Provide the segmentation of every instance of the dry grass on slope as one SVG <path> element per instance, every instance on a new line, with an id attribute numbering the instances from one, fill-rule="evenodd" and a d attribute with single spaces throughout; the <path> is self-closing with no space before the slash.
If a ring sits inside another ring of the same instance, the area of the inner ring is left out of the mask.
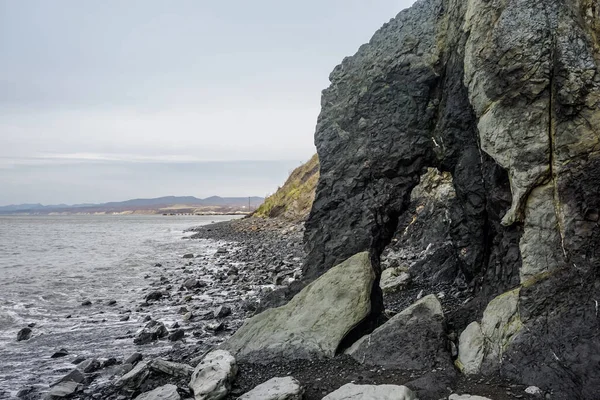
<path id="1" fill-rule="evenodd" d="M 273 195 L 269 196 L 259 208 L 254 212 L 254 216 L 266 218 L 283 218 L 289 220 L 299 221 L 304 219 L 308 216 L 314 199 L 316 187 L 319 177 L 319 160 L 316 153 L 309 161 L 294 170 L 283 185 Z"/>

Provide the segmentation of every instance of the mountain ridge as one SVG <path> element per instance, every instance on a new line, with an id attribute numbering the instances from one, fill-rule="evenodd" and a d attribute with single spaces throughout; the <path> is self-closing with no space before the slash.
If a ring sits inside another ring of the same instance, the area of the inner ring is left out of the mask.
<path id="1" fill-rule="evenodd" d="M 228 197 L 212 196 L 205 198 L 199 198 L 192 196 L 165 196 L 154 198 L 139 198 L 122 201 L 99 203 L 85 203 L 68 205 L 68 204 L 45 205 L 38 203 L 33 203 L 15 204 L 4 206 L 0 206 L 0 214 L 25 213 L 41 213 L 82 211 L 86 209 L 104 209 L 107 211 L 114 211 L 117 209 L 128 209 L 134 207 L 155 207 L 179 205 L 211 207 L 234 207 L 241 208 L 246 207 L 249 202 L 251 207 L 256 207 L 264 201 L 264 198 L 258 196 L 242 197 Z"/>

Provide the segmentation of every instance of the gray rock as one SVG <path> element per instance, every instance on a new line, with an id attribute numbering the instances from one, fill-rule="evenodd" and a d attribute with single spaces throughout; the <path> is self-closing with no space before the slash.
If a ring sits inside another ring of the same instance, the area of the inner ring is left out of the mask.
<path id="1" fill-rule="evenodd" d="M 64 381 L 57 384 L 50 389 L 49 394 L 52 398 L 59 398 L 68 397 L 82 389 L 82 385 L 74 381 Z"/>
<path id="2" fill-rule="evenodd" d="M 138 352 L 135 352 L 124 361 L 124 364 L 130 364 L 134 365 L 138 362 L 142 360 L 143 358 L 142 354 Z"/>
<path id="3" fill-rule="evenodd" d="M 137 400 L 180 400 L 181 398 L 177 390 L 177 386 L 170 384 L 168 384 L 157 388 L 149 392 L 143 393 L 135 398 Z"/>
<path id="4" fill-rule="evenodd" d="M 85 377 L 82 372 L 78 369 L 74 369 L 57 381 L 49 385 L 52 387 L 57 385 L 63 382 L 67 382 L 69 381 L 77 383 L 82 383 L 85 381 Z"/>
<path id="5" fill-rule="evenodd" d="M 59 358 L 67 356 L 69 353 L 66 349 L 62 348 L 61 349 L 57 351 L 51 355 L 51 358 Z"/>
<path id="6" fill-rule="evenodd" d="M 146 298 L 145 298 L 147 302 L 150 301 L 156 301 L 160 300 L 163 296 L 163 292 L 159 291 L 153 291 L 146 295 Z"/>
<path id="7" fill-rule="evenodd" d="M 429 369 L 437 367 L 450 365 L 450 355 L 447 350 L 445 328 L 445 320 L 441 305 L 434 295 L 428 295 L 393 317 L 373 332 L 358 341 L 346 352 L 359 362 L 370 365 L 379 365 L 401 369 L 415 370 Z"/>
<path id="8" fill-rule="evenodd" d="M 520 289 L 518 288 L 505 293 L 495 298 L 489 303 L 484 311 L 481 323 L 481 327 L 482 333 L 485 338 L 485 353 L 484 362 L 486 362 L 493 368 L 501 362 L 510 344 L 516 337 L 523 327 L 518 308 Z"/>
<path id="9" fill-rule="evenodd" d="M 257 386 L 253 389 L 238 398 L 238 400 L 300 400 L 303 398 L 304 390 L 298 381 L 292 377 L 288 376 L 283 378 L 275 377 Z"/>
<path id="10" fill-rule="evenodd" d="M 190 389 L 193 391 L 195 400 L 218 400 L 224 398 L 230 392 L 232 383 L 236 377 L 238 369 L 235 358 L 228 352 L 224 350 L 216 350 L 207 354 L 195 368 L 189 384 Z"/>
<path id="11" fill-rule="evenodd" d="M 150 370 L 158 371 L 172 376 L 185 377 L 190 378 L 194 370 L 190 365 L 172 362 L 158 358 L 153 360 L 149 364 Z"/>
<path id="12" fill-rule="evenodd" d="M 185 331 L 182 329 L 177 329 L 169 334 L 168 339 L 171 341 L 177 341 L 183 339 L 185 335 Z"/>
<path id="13" fill-rule="evenodd" d="M 182 257 L 182 258 L 187 259 L 189 259 L 194 258 L 194 254 L 192 253 L 187 253 L 189 254 L 184 254 Z"/>
<path id="14" fill-rule="evenodd" d="M 138 389 L 150 374 L 150 369 L 147 362 L 142 361 L 137 364 L 134 368 L 121 377 L 115 382 L 115 386 L 119 388 L 123 388 L 130 391 L 134 391 Z"/>
<path id="15" fill-rule="evenodd" d="M 21 341 L 28 340 L 31 338 L 32 333 L 32 329 L 28 327 L 25 327 L 20 330 L 17 335 L 17 341 Z"/>
<path id="16" fill-rule="evenodd" d="M 409 284 L 411 279 L 410 274 L 406 268 L 400 267 L 396 267 L 394 268 L 389 268 L 383 271 L 380 280 L 380 286 L 384 294 L 385 293 L 391 293 L 396 292 L 404 288 Z"/>
<path id="17" fill-rule="evenodd" d="M 323 400 L 418 400 L 416 395 L 408 388 L 404 386 L 392 385 L 356 385 L 352 383 L 349 383 L 324 397 Z"/>
<path id="18" fill-rule="evenodd" d="M 483 361 L 485 350 L 484 346 L 485 340 L 479 323 L 475 322 L 469 324 L 461 334 L 459 338 L 459 343 L 458 358 L 455 363 L 461 372 L 467 375 L 478 374 L 480 370 Z"/>
<path id="19" fill-rule="evenodd" d="M 147 323 L 145 327 L 138 333 L 134 339 L 134 343 L 138 345 L 142 345 L 147 344 L 165 337 L 169 334 L 168 330 L 162 322 L 152 320 Z"/>
<path id="20" fill-rule="evenodd" d="M 375 275 L 371 265 L 368 253 L 359 253 L 329 271 L 320 278 L 305 288 L 286 305 L 275 309 L 270 309 L 249 319 L 223 346 L 241 359 L 268 364 L 271 359 L 288 358 L 333 357 L 340 343 L 347 333 L 368 317 L 371 311 L 371 292 L 375 279 Z"/>
<path id="21" fill-rule="evenodd" d="M 80 370 L 85 373 L 91 373 L 96 371 L 101 368 L 101 363 L 95 358 L 91 359 L 88 359 L 80 363 L 77 367 Z"/>
<path id="22" fill-rule="evenodd" d="M 228 306 L 224 305 L 219 307 L 214 311 L 214 314 L 215 318 L 223 318 L 229 316 L 231 313 L 231 308 Z"/>
<path id="23" fill-rule="evenodd" d="M 449 395 L 449 400 L 492 400 L 490 398 L 474 395 L 470 395 L 466 394 L 462 395 L 454 394 Z"/>

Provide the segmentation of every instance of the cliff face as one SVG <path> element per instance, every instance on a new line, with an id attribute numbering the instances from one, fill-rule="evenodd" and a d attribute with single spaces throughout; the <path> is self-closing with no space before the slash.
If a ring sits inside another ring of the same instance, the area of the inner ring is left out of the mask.
<path id="1" fill-rule="evenodd" d="M 450 321 L 460 333 L 469 323 L 480 318 L 491 299 L 506 292 L 518 293 L 517 311 L 520 327 L 503 346 L 502 353 L 484 363 L 482 372 L 499 373 L 527 384 L 542 386 L 577 398 L 592 399 L 600 390 L 600 328 L 598 316 L 600 255 L 600 6 L 593 0 L 421 0 L 383 26 L 354 56 L 346 58 L 330 75 L 331 86 L 324 91 L 315 140 L 321 164 L 321 173 L 312 210 L 306 224 L 305 239 L 308 255 L 303 271 L 309 281 L 356 253 L 369 249 L 376 270 L 382 253 L 394 237 L 410 246 L 412 241 L 400 232 L 411 204 L 411 193 L 429 167 L 450 174 L 455 196 L 447 208 L 448 222 L 443 229 L 453 273 L 473 288 L 475 298 L 454 312 Z"/>

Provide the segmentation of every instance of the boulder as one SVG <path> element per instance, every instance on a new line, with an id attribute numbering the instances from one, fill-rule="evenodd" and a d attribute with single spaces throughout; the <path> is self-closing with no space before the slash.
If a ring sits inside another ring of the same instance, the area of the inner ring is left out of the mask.
<path id="1" fill-rule="evenodd" d="M 479 322 L 471 322 L 461 334 L 459 338 L 458 359 L 454 362 L 460 371 L 467 375 L 478 374 L 482 365 L 484 354 L 484 337 Z"/>
<path id="2" fill-rule="evenodd" d="M 244 325 L 222 346 L 228 349 L 240 359 L 266 364 L 272 360 L 282 358 L 293 359 L 317 357 L 333 357 L 343 338 L 355 327 L 367 318 L 371 312 L 371 292 L 376 278 L 367 251 L 355 255 L 330 270 L 302 290 L 287 304 L 281 307 L 267 310 L 245 321 Z"/>
<path id="3" fill-rule="evenodd" d="M 385 293 L 391 293 L 396 292 L 406 287 L 410 283 L 411 277 L 407 269 L 402 267 L 397 267 L 393 268 L 389 268 L 382 271 L 380 282 L 380 286 L 384 294 Z"/>
<path id="4" fill-rule="evenodd" d="M 85 381 L 85 377 L 82 372 L 78 369 L 76 368 L 71 371 L 57 381 L 53 383 L 50 384 L 51 387 L 55 386 L 63 382 L 67 382 L 69 381 L 78 383 L 82 383 Z"/>
<path id="5" fill-rule="evenodd" d="M 301 400 L 304 393 L 304 389 L 297 380 L 289 376 L 284 378 L 275 377 L 257 386 L 253 389 L 238 398 L 238 400 Z"/>
<path id="6" fill-rule="evenodd" d="M 82 385 L 74 381 L 64 381 L 57 384 L 50 389 L 49 394 L 51 398 L 61 398 L 70 396 L 78 391 L 82 389 Z"/>
<path id="7" fill-rule="evenodd" d="M 404 386 L 392 385 L 356 385 L 352 383 L 349 383 L 324 397 L 322 400 L 418 400 L 416 395 L 408 388 Z"/>
<path id="8" fill-rule="evenodd" d="M 28 327 L 25 327 L 20 330 L 17 335 L 17 341 L 21 341 L 28 340 L 31 338 L 32 333 L 32 329 Z"/>
<path id="9" fill-rule="evenodd" d="M 135 367 L 128 372 L 120 378 L 115 382 L 115 386 L 119 388 L 123 388 L 130 391 L 135 391 L 146 379 L 150 374 L 150 369 L 147 362 L 138 362 Z"/>
<path id="10" fill-rule="evenodd" d="M 518 288 L 496 297 L 489 303 L 484 311 L 481 323 L 481 327 L 482 333 L 485 338 L 485 352 L 484 363 L 488 363 L 493 370 L 495 365 L 501 362 L 505 352 L 518 334 L 523 326 L 521 320 L 518 306 L 520 289 Z"/>
<path id="11" fill-rule="evenodd" d="M 396 315 L 369 335 L 362 338 L 346 351 L 346 352 L 359 362 L 370 365 L 379 365 L 403 369 L 429 369 L 449 365 L 451 358 L 446 346 L 445 321 L 441 305 L 435 295 L 428 295 Z"/>
<path id="12" fill-rule="evenodd" d="M 91 359 L 88 359 L 80 363 L 77 368 L 83 372 L 86 373 L 91 373 L 96 371 L 101 368 L 101 363 L 95 358 Z"/>
<path id="13" fill-rule="evenodd" d="M 173 376 L 185 377 L 189 378 L 192 374 L 194 370 L 190 365 L 172 362 L 158 358 L 153 360 L 149 364 L 150 369 L 167 374 Z"/>
<path id="14" fill-rule="evenodd" d="M 165 337 L 169 335 L 168 330 L 162 322 L 151 320 L 146 325 L 136 336 L 134 339 L 134 343 L 140 345 L 147 344 L 157 340 Z"/>
<path id="15" fill-rule="evenodd" d="M 180 400 L 181 398 L 177 390 L 177 386 L 170 384 L 168 384 L 157 388 L 149 392 L 143 393 L 136 397 L 135 400 Z"/>
<path id="16" fill-rule="evenodd" d="M 475 395 L 463 394 L 465 395 L 452 394 L 449 396 L 449 400 L 492 400 L 490 398 Z"/>
<path id="17" fill-rule="evenodd" d="M 189 259 L 194 258 L 194 254 L 192 253 L 187 253 L 189 254 L 184 254 L 182 257 L 182 258 L 187 259 Z"/>
<path id="18" fill-rule="evenodd" d="M 216 350 L 207 354 L 195 368 L 189 384 L 190 389 L 193 391 L 195 400 L 218 400 L 224 398 L 230 392 L 232 383 L 236 376 L 238 370 L 236 360 L 228 351 L 222 350 Z"/>

